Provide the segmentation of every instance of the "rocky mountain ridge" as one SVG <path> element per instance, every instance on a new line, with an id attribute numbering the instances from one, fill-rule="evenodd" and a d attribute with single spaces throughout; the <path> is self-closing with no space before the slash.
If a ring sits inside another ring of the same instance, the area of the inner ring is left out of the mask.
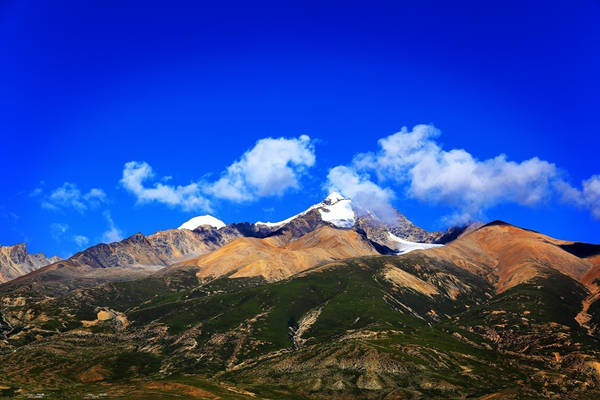
<path id="1" fill-rule="evenodd" d="M 420 243 L 444 243 L 444 238 L 450 238 L 440 232 L 430 233 L 418 227 L 399 212 L 391 224 L 378 219 L 373 213 L 355 209 L 351 201 L 337 193 L 331 193 L 321 202 L 311 206 L 304 211 L 280 222 L 233 223 L 226 225 L 215 217 L 208 215 L 194 217 L 177 228 L 157 232 L 148 236 L 138 233 L 118 242 L 98 244 L 75 254 L 68 259 L 69 263 L 60 263 L 49 268 L 57 279 L 65 279 L 71 276 L 77 279 L 90 274 L 89 268 L 120 269 L 115 271 L 115 278 L 121 279 L 127 276 L 127 268 L 131 269 L 132 277 L 137 277 L 146 270 L 149 274 L 157 269 L 209 253 L 225 245 L 238 238 L 246 237 L 259 239 L 268 238 L 282 246 L 322 227 L 329 227 L 354 230 L 371 242 L 376 247 L 378 252 L 384 254 L 431 247 Z M 99 280 L 101 276 L 112 280 L 110 269 L 101 273 L 93 272 L 94 277 Z M 40 279 L 46 269 L 35 275 L 35 279 Z M 11 280 L 24 274 L 13 273 Z M 399 240 L 412 242 L 399 244 Z M 57 268 L 61 273 L 57 274 Z"/>
<path id="2" fill-rule="evenodd" d="M 42 253 L 38 253 L 32 254 L 28 252 L 25 242 L 10 246 L 0 246 L 0 283 L 6 282 L 36 270 L 42 267 L 61 260 L 58 256 L 47 257 Z"/>

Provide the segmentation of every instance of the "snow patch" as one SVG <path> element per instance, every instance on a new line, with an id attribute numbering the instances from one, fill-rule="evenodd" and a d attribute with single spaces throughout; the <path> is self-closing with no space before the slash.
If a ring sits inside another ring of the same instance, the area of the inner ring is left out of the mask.
<path id="1" fill-rule="evenodd" d="M 206 225 L 219 229 L 225 226 L 224 222 L 210 215 L 205 215 L 201 216 L 198 216 L 191 219 L 179 226 L 178 229 L 184 229 L 193 230 L 199 227 L 199 226 Z"/>
<path id="2" fill-rule="evenodd" d="M 340 194 L 336 192 L 332 192 L 320 203 L 314 205 L 302 212 L 284 220 L 277 222 L 265 222 L 259 221 L 254 224 L 270 227 L 280 227 L 290 222 L 296 218 L 302 216 L 315 209 L 318 209 L 321 216 L 322 220 L 330 223 L 337 227 L 345 228 L 349 228 L 353 226 L 355 222 L 355 215 L 351 204 L 351 200 L 345 198 Z"/>
<path id="3" fill-rule="evenodd" d="M 295 215 L 284 220 L 277 222 L 266 222 L 258 221 L 254 224 L 257 225 L 261 225 L 269 227 L 279 227 L 284 225 L 292 221 L 292 220 L 305 214 L 314 208 L 316 206 L 312 206 L 312 207 L 301 213 Z"/>
<path id="4" fill-rule="evenodd" d="M 355 215 L 351 205 L 351 200 L 342 198 L 338 200 L 330 205 L 325 205 L 318 209 L 323 221 L 329 222 L 337 227 L 345 228 L 349 228 L 353 226 L 355 222 Z"/>
<path id="5" fill-rule="evenodd" d="M 416 250 L 422 250 L 441 247 L 444 245 L 437 244 L 413 242 L 399 238 L 390 232 L 388 232 L 389 238 L 395 243 L 394 250 L 399 254 L 404 254 Z"/>

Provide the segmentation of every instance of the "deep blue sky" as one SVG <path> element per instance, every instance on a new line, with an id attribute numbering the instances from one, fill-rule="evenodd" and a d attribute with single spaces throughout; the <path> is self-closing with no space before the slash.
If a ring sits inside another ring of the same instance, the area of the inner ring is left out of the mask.
<path id="1" fill-rule="evenodd" d="M 557 165 L 575 187 L 594 174 L 600 174 L 598 120 L 600 80 L 600 3 L 594 0 L 478 2 L 285 2 L 258 2 L 48 1 L 4 0 L 0 5 L 0 164 L 3 181 L 0 191 L 0 245 L 26 241 L 31 250 L 66 256 L 79 249 L 71 235 L 83 235 L 96 244 L 108 227 L 106 210 L 124 235 L 170 228 L 203 211 L 188 211 L 158 203 L 136 205 L 136 198 L 119 184 L 124 164 L 132 160 L 149 162 L 158 176 L 173 176 L 172 183 L 184 185 L 200 179 L 214 179 L 261 138 L 310 136 L 314 140 L 316 163 L 300 180 L 301 189 L 245 203 L 215 201 L 213 214 L 227 222 L 283 219 L 326 196 L 322 186 L 331 167 L 349 163 L 357 152 L 376 151 L 378 139 L 420 123 L 433 124 L 443 132 L 438 140 L 445 149 L 464 149 L 480 160 L 504 153 L 517 163 L 535 156 Z M 561 238 L 600 242 L 600 223 L 586 210 L 553 200 L 531 207 L 507 203 L 485 210 L 485 218 L 505 220 Z M 67 208 L 50 210 L 41 206 L 42 199 L 65 182 L 75 183 L 83 193 L 94 187 L 106 191 L 107 202 L 81 212 Z M 453 210 L 404 197 L 398 187 L 394 205 L 416 223 L 430 230 L 444 228 L 443 218 Z M 69 225 L 65 234 L 57 234 L 55 224 Z M 30 195 L 37 187 L 43 190 L 39 196 Z"/>

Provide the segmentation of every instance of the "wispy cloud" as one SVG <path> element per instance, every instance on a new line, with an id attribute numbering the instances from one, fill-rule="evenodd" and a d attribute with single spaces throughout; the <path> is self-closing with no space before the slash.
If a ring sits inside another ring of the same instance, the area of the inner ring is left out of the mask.
<path id="1" fill-rule="evenodd" d="M 171 181 L 172 177 L 157 178 L 151 166 L 146 162 L 131 161 L 125 164 L 120 184 L 127 190 L 135 195 L 139 204 L 154 202 L 162 203 L 174 207 L 180 207 L 185 210 L 198 210 L 211 211 L 211 199 L 224 199 L 236 202 L 249 201 L 264 197 L 283 195 L 287 190 L 299 187 L 299 180 L 308 167 L 314 166 L 315 156 L 313 144 L 308 136 L 303 135 L 298 138 L 267 138 L 259 140 L 254 147 L 246 152 L 223 172 L 221 177 L 216 182 L 195 182 L 185 185 L 172 185 L 164 183 Z"/>
<path id="2" fill-rule="evenodd" d="M 105 211 L 104 214 L 106 220 L 108 224 L 108 230 L 105 231 L 102 236 L 102 241 L 110 243 L 111 242 L 115 242 L 119 241 L 123 239 L 123 235 L 120 229 L 117 228 L 115 224 L 109 211 Z"/>
<path id="3" fill-rule="evenodd" d="M 57 222 L 50 225 L 50 231 L 51 235 L 56 241 L 63 242 L 67 242 L 72 240 L 80 249 L 86 247 L 89 243 L 89 238 L 83 235 L 75 234 L 67 236 L 67 234 L 71 229 L 70 225 L 66 223 L 61 223 Z M 113 226 L 114 229 L 114 223 Z"/>
<path id="4" fill-rule="evenodd" d="M 50 232 L 52 237 L 56 240 L 61 240 L 69 229 L 69 225 L 65 223 L 52 223 L 50 226 Z"/>
<path id="5" fill-rule="evenodd" d="M 89 208 L 93 208 L 98 207 L 101 203 L 105 203 L 107 199 L 105 192 L 101 189 L 97 188 L 92 188 L 86 193 L 82 193 L 75 183 L 65 182 L 62 186 L 58 187 L 42 200 L 42 207 L 53 210 L 72 208 L 82 213 Z M 37 188 L 30 194 L 33 196 L 39 196 L 43 193 L 41 188 Z"/>
<path id="6" fill-rule="evenodd" d="M 80 249 L 83 248 L 87 247 L 87 246 L 89 243 L 89 238 L 85 236 L 81 235 L 74 235 L 73 238 L 73 240 Z"/>
<path id="7" fill-rule="evenodd" d="M 42 194 L 44 190 L 45 184 L 45 180 L 44 182 L 43 180 L 39 182 L 39 186 L 32 190 L 29 194 L 30 197 L 36 197 Z"/>

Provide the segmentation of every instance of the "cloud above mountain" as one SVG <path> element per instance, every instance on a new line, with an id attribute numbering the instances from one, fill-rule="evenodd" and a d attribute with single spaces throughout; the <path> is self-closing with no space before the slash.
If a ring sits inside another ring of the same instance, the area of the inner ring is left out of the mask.
<path id="1" fill-rule="evenodd" d="M 262 197 L 283 195 L 289 189 L 297 189 L 299 185 L 299 178 L 307 169 L 315 164 L 315 153 L 313 144 L 307 135 L 302 135 L 298 138 L 287 139 L 283 138 L 267 138 L 259 140 L 253 148 L 244 153 L 240 159 L 229 166 L 219 180 L 206 186 L 206 192 L 215 197 L 235 201 L 247 201 Z"/>
<path id="2" fill-rule="evenodd" d="M 50 226 L 51 236 L 56 240 L 60 240 L 69 229 L 69 225 L 65 223 L 52 223 Z"/>
<path id="3" fill-rule="evenodd" d="M 368 210 L 375 213 L 377 217 L 385 221 L 394 222 L 396 217 L 396 212 L 391 203 L 395 196 L 394 192 L 389 188 L 383 188 L 372 181 L 370 175 L 365 172 L 359 172 L 352 168 L 347 166 L 338 166 L 329 170 L 325 187 L 328 192 L 340 192 L 345 196 L 352 199 L 354 205 L 360 210 Z"/>
<path id="4" fill-rule="evenodd" d="M 157 179 L 151 166 L 146 162 L 131 161 L 125 164 L 120 184 L 127 190 L 135 195 L 139 204 L 155 202 L 188 210 L 198 210 L 211 211 L 211 199 L 223 199 L 235 202 L 251 201 L 263 197 L 280 196 L 290 189 L 299 189 L 299 180 L 309 167 L 315 164 L 315 153 L 313 144 L 308 136 L 303 135 L 298 138 L 265 138 L 260 140 L 222 173 L 220 178 L 213 182 L 199 181 L 184 185 L 175 185 L 164 183 L 173 179 Z"/>
<path id="5" fill-rule="evenodd" d="M 87 192 L 83 194 L 75 183 L 65 182 L 63 185 L 55 189 L 48 195 L 42 198 L 42 207 L 52 210 L 57 210 L 61 209 L 72 208 L 82 213 L 89 208 L 94 208 L 107 201 L 107 197 L 104 191 L 98 188 L 92 188 Z M 43 194 L 43 188 L 36 188 L 31 194 L 31 196 L 38 196 Z"/>
<path id="6" fill-rule="evenodd" d="M 425 202 L 452 207 L 456 212 L 448 218 L 454 223 L 466 222 L 479 217 L 488 209 L 500 203 L 514 203 L 531 207 L 549 200 L 555 192 L 559 182 L 563 182 L 562 173 L 554 164 L 535 157 L 519 162 L 510 160 L 504 153 L 493 158 L 480 160 L 464 149 L 445 150 L 436 140 L 442 132 L 431 125 L 417 125 L 411 130 L 405 127 L 401 131 L 378 140 L 378 151 L 357 154 L 349 166 L 332 168 L 329 172 L 326 187 L 334 187 L 347 196 L 357 195 L 385 200 L 380 193 L 385 191 L 390 200 L 391 185 L 400 188 L 407 197 Z M 585 181 L 582 191 L 573 188 L 572 197 L 589 206 L 598 203 L 596 180 Z M 361 177 L 359 186 L 351 179 L 340 180 L 340 171 L 344 171 L 344 177 Z"/>
<path id="7" fill-rule="evenodd" d="M 588 210 L 594 218 L 600 220 L 600 175 L 594 175 L 582 182 L 581 189 L 577 189 L 564 181 L 560 181 L 556 183 L 557 190 L 562 193 L 562 200 L 567 203 L 574 204 L 579 207 Z"/>
<path id="8" fill-rule="evenodd" d="M 108 224 L 108 229 L 102 234 L 101 240 L 108 243 L 115 242 L 119 241 L 123 239 L 123 234 L 120 229 L 117 228 L 114 222 L 111 214 L 109 211 L 105 211 L 104 216 Z"/>
<path id="9" fill-rule="evenodd" d="M 329 169 L 323 188 L 329 191 L 338 191 L 351 198 L 358 207 L 371 210 L 384 220 L 397 217 L 391 203 L 398 195 L 453 210 L 446 218 L 448 223 L 458 224 L 485 217 L 485 211 L 499 204 L 511 203 L 527 206 L 543 204 L 554 198 L 589 210 L 594 217 L 600 219 L 600 176 L 595 176 L 583 181 L 580 190 L 568 183 L 563 172 L 553 163 L 534 157 L 521 161 L 510 160 L 505 153 L 486 159 L 480 159 L 465 149 L 444 149 L 438 140 L 442 132 L 433 126 L 421 124 L 409 129 L 405 127 L 398 132 L 377 140 L 377 151 L 356 154 L 348 165 L 339 165 Z M 296 138 L 263 138 L 225 169 L 215 181 L 200 180 L 184 185 L 172 185 L 173 177 L 157 177 L 148 162 L 131 161 L 125 164 L 120 182 L 125 189 L 136 196 L 138 204 L 155 202 L 187 210 L 211 211 L 214 201 L 250 202 L 265 197 L 280 196 L 293 189 L 300 188 L 300 180 L 309 168 L 315 165 L 316 159 L 313 141 L 306 134 Z M 47 200 L 60 205 L 69 204 L 80 211 L 86 207 L 84 200 L 103 199 L 103 192 L 96 193 L 94 188 L 84 196 L 71 184 L 65 184 L 51 195 Z"/>
<path id="10" fill-rule="evenodd" d="M 79 248 L 85 248 L 89 243 L 89 238 L 83 235 L 74 235 L 73 238 L 73 240 Z"/>
<path id="11" fill-rule="evenodd" d="M 66 239 L 68 239 L 67 232 L 71 230 L 69 224 L 56 222 L 50 225 L 50 232 L 53 239 L 60 242 L 65 242 Z M 89 244 L 89 238 L 83 235 L 77 234 L 73 234 L 75 235 L 70 235 L 70 239 L 76 244 L 78 248 L 83 248 Z"/>
<path id="12" fill-rule="evenodd" d="M 152 168 L 147 162 L 130 161 L 125 164 L 120 182 L 123 187 L 135 195 L 139 204 L 155 202 L 162 203 L 173 207 L 177 206 L 187 210 L 193 210 L 197 209 L 206 210 L 210 210 L 210 202 L 202 193 L 199 183 L 191 183 L 187 185 L 179 185 L 177 186 L 169 185 L 159 182 L 154 183 L 147 187 L 144 183 L 156 177 Z"/>

